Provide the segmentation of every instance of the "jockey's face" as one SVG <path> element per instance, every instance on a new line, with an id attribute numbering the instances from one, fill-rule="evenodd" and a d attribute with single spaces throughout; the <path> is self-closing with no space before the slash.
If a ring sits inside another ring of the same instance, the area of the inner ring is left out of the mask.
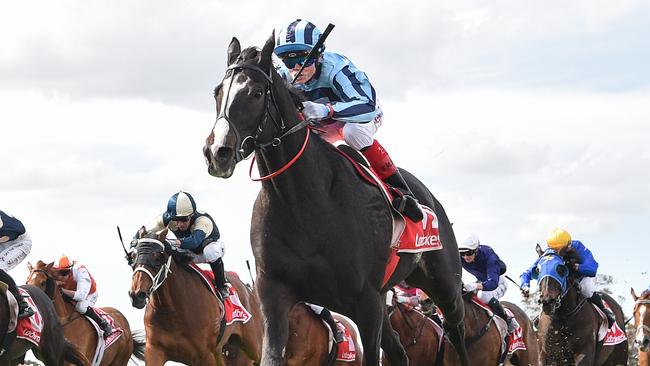
<path id="1" fill-rule="evenodd" d="M 313 65 L 307 66 L 305 67 L 300 75 L 300 76 L 296 81 L 296 83 L 301 84 L 307 83 L 307 82 L 311 80 L 314 75 L 316 71 L 316 64 L 311 64 Z M 300 69 L 301 65 L 300 64 L 297 64 L 289 71 L 293 79 Z"/>
<path id="2" fill-rule="evenodd" d="M 189 227 L 190 225 L 190 221 L 189 217 L 185 219 L 187 220 L 171 220 L 175 222 L 177 228 L 182 231 L 186 231 Z"/>
<path id="3" fill-rule="evenodd" d="M 476 256 L 476 250 L 472 250 L 472 251 L 461 252 L 461 256 L 466 263 L 471 263 L 475 260 Z"/>

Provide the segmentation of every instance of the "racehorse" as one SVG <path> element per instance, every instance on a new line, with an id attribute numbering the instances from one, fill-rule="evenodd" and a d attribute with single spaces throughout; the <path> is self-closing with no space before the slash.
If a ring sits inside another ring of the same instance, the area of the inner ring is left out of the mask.
<path id="1" fill-rule="evenodd" d="M 359 341 L 359 336 L 356 330 L 356 326 L 347 318 L 336 313 L 332 313 L 333 318 L 342 324 L 349 331 L 353 341 L 356 352 L 356 357 L 354 361 L 335 361 L 336 354 L 330 355 L 329 346 L 331 341 L 329 333 L 329 329 L 325 324 L 311 309 L 308 304 L 300 303 L 296 303 L 289 314 L 289 338 L 287 344 L 285 353 L 284 366 L 328 366 L 332 365 L 337 366 L 361 366 L 363 358 L 363 351 Z"/>
<path id="2" fill-rule="evenodd" d="M 604 346 L 598 341 L 597 336 L 601 318 L 595 309 L 584 297 L 580 296 L 577 288 L 578 284 L 563 258 L 553 252 L 545 252 L 535 270 L 538 281 L 542 311 L 539 318 L 538 335 L 540 347 L 539 359 L 541 364 L 576 365 L 627 365 L 628 344 L 624 342 L 613 346 Z M 601 293 L 604 301 L 609 305 L 616 316 L 618 326 L 624 329 L 624 319 L 620 305 L 609 295 Z"/>
<path id="3" fill-rule="evenodd" d="M 634 315 L 636 332 L 634 341 L 639 351 L 639 366 L 650 366 L 650 297 L 650 290 L 644 290 L 638 297 L 633 288 L 632 287 L 631 292 L 632 297 L 635 301 L 633 313 Z"/>
<path id="4" fill-rule="evenodd" d="M 54 263 L 47 264 L 39 260 L 34 267 L 28 262 L 29 275 L 27 283 L 43 290 L 49 298 L 53 300 L 55 310 L 62 325 L 66 338 L 73 343 L 90 361 L 94 358 L 99 338 L 94 326 L 79 313 L 75 309 L 74 302 L 64 299 L 57 283 L 52 275 L 56 270 L 52 268 Z M 143 361 L 145 344 L 144 339 L 137 334 L 132 334 L 128 321 L 119 310 L 109 307 L 100 308 L 112 317 L 115 325 L 125 331 L 118 340 L 104 351 L 100 365 L 110 366 L 127 365 L 132 356 Z"/>
<path id="5" fill-rule="evenodd" d="M 438 326 L 432 319 L 428 317 L 411 305 L 394 301 L 392 305 L 388 308 L 388 313 L 392 328 L 398 333 L 400 341 L 406 351 L 410 365 L 434 365 L 439 355 L 439 347 L 442 341 L 436 329 Z M 386 363 L 390 364 L 386 359 Z"/>
<path id="6" fill-rule="evenodd" d="M 147 366 L 161 366 L 167 361 L 176 361 L 191 365 L 224 365 L 222 349 L 227 340 L 238 346 L 251 359 L 258 365 L 261 356 L 262 320 L 257 301 L 253 294 L 236 275 L 227 274 L 228 281 L 235 287 L 243 306 L 251 312 L 252 316 L 245 324 L 236 321 L 227 327 L 223 316 L 223 304 L 192 270 L 186 266 L 194 257 L 192 253 L 174 249 L 166 240 L 167 228 L 159 234 L 146 233 L 144 227 L 138 233 L 138 240 L 132 255 L 134 272 L 129 293 L 133 306 L 140 309 L 144 307 L 149 299 L 145 312 L 146 346 L 144 357 Z"/>
<path id="7" fill-rule="evenodd" d="M 469 364 L 463 341 L 463 304 L 461 296 L 461 267 L 452 227 L 442 206 L 419 180 L 402 170 L 405 179 L 418 200 L 433 209 L 437 215 L 442 250 L 400 255 L 400 263 L 390 279 L 382 284 L 385 270 L 389 259 L 393 214 L 379 190 L 363 182 L 352 165 L 333 146 L 314 134 L 299 117 L 297 110 L 300 100 L 297 93 L 289 88 L 272 66 L 272 55 L 275 41 L 272 35 L 261 50 L 251 47 L 241 51 L 239 41 L 234 37 L 228 48 L 228 67 L 224 78 L 214 91 L 218 116 L 203 148 L 210 175 L 227 179 L 231 176 L 237 163 L 254 153 L 260 173 L 266 174 L 253 209 L 251 227 L 251 244 L 257 267 L 257 285 L 265 321 L 262 366 L 281 365 L 283 361 L 282 353 L 288 337 L 288 314 L 296 302 L 303 301 L 318 304 L 350 317 L 359 327 L 364 349 L 366 365 L 378 365 L 380 343 L 392 365 L 407 365 L 406 354 L 388 320 L 384 309 L 383 294 L 404 278 L 409 285 L 421 288 L 440 306 L 445 315 L 444 327 L 448 336 L 461 355 L 462 365 Z"/>
<path id="8" fill-rule="evenodd" d="M 3 347 L 8 346 L 0 351 L 0 366 L 16 365 L 23 362 L 25 354 L 30 348 L 35 356 L 46 365 L 62 366 L 65 361 L 82 366 L 90 365 L 89 361 L 69 342 L 65 338 L 51 301 L 43 291 L 33 286 L 28 285 L 18 286 L 28 292 L 37 308 L 42 324 L 41 336 L 37 346 L 27 340 L 15 337 L 15 331 L 8 335 L 6 331 L 10 322 L 10 307 L 7 295 L 7 287 L 4 283 L 0 283 L 0 322 L 1 336 L 0 343 Z"/>

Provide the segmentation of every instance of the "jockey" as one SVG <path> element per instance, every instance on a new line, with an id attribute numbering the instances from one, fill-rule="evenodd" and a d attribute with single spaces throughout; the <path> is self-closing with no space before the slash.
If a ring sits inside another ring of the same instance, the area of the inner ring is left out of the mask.
<path id="1" fill-rule="evenodd" d="M 548 250 L 552 250 L 564 258 L 572 271 L 576 274 L 580 289 L 581 294 L 606 314 L 610 327 L 617 321 L 613 312 L 604 306 L 603 301 L 599 293 L 595 292 L 596 280 L 598 265 L 589 249 L 581 242 L 577 240 L 573 240 L 568 232 L 562 229 L 554 229 L 548 235 L 547 240 Z M 529 286 L 531 278 L 533 278 L 533 272 L 539 262 L 539 258 L 532 266 L 521 275 L 521 286 L 522 294 L 527 297 L 529 294 Z"/>
<path id="2" fill-rule="evenodd" d="M 169 199 L 166 212 L 158 216 L 150 229 L 156 232 L 160 231 L 167 227 L 174 233 L 177 239 L 170 241 L 177 247 L 189 250 L 197 254 L 194 263 L 209 263 L 215 278 L 215 285 L 224 301 L 230 295 L 226 282 L 224 264 L 222 258 L 225 252 L 225 246 L 216 224 L 210 215 L 197 210 L 195 201 L 189 193 L 179 191 Z"/>
<path id="3" fill-rule="evenodd" d="M 417 288 L 409 286 L 405 281 L 401 281 L 399 284 L 394 287 L 397 302 L 402 303 L 408 304 L 414 307 L 416 307 L 420 305 L 422 291 Z"/>
<path id="4" fill-rule="evenodd" d="M 321 36 L 319 29 L 309 21 L 299 19 L 292 22 L 287 26 L 276 31 L 276 46 L 274 52 L 285 65 L 276 65 L 277 71 L 287 79 L 292 80 L 304 64 L 304 69 L 296 81 L 296 87 L 306 93 L 308 101 L 303 102 L 302 112 L 305 118 L 318 121 L 328 119 L 344 123 L 342 134 L 346 144 L 362 152 L 381 179 L 402 193 L 392 201 L 395 209 L 416 222 L 422 220 L 423 214 L 415 198 L 404 179 L 384 148 L 373 137 L 382 122 L 382 112 L 377 104 L 375 91 L 365 73 L 359 69 L 345 56 L 332 52 L 324 52 L 324 45 L 313 54 L 313 58 L 306 58 Z"/>
<path id="5" fill-rule="evenodd" d="M 504 296 L 507 289 L 507 283 L 503 275 L 506 271 L 506 265 L 498 256 L 490 246 L 480 244 L 480 240 L 477 236 L 472 234 L 463 241 L 459 246 L 462 267 L 477 278 L 477 282 L 468 283 L 463 285 L 466 291 L 478 291 L 477 295 L 479 299 L 488 304 L 495 314 L 507 321 L 508 325 L 508 333 L 512 334 L 519 326 L 515 318 L 508 316 L 498 299 Z"/>
<path id="6" fill-rule="evenodd" d="M 0 280 L 8 285 L 8 289 L 18 302 L 19 307 L 18 318 L 23 318 L 31 316 L 35 313 L 19 292 L 15 282 L 6 272 L 16 267 L 31 251 L 32 242 L 21 221 L 11 215 L 0 210 Z"/>
<path id="7" fill-rule="evenodd" d="M 67 256 L 62 255 L 58 260 L 53 267 L 54 271 L 52 275 L 61 289 L 63 295 L 71 299 L 75 302 L 75 310 L 81 314 L 89 317 L 98 324 L 104 334 L 104 338 L 111 334 L 113 330 L 107 320 L 102 317 L 96 312 L 92 306 L 96 303 L 98 296 L 96 289 L 96 284 L 94 279 L 85 266 L 76 261 L 71 261 Z"/>

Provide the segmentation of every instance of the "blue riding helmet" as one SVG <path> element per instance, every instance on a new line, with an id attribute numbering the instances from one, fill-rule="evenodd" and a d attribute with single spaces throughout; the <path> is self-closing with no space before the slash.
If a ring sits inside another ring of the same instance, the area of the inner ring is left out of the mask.
<path id="1" fill-rule="evenodd" d="M 276 33 L 276 41 L 275 54 L 279 56 L 285 53 L 290 52 L 310 51 L 321 36 L 320 30 L 312 23 L 305 20 L 297 19 L 285 27 L 278 29 Z M 324 43 L 318 52 L 322 53 L 325 49 Z"/>
<path id="2" fill-rule="evenodd" d="M 540 258 L 535 271 L 538 283 L 539 284 L 545 277 L 549 277 L 561 284 L 562 294 L 565 294 L 568 289 L 567 279 L 568 277 L 569 271 L 563 258 L 556 254 L 549 251 L 547 251 Z M 562 269 L 559 267 L 565 267 Z"/>
<path id="3" fill-rule="evenodd" d="M 193 216 L 196 211 L 196 205 L 194 200 L 192 196 L 188 193 L 180 191 L 170 198 L 167 205 L 167 209 L 164 215 L 166 219 L 171 220 L 190 218 Z"/>

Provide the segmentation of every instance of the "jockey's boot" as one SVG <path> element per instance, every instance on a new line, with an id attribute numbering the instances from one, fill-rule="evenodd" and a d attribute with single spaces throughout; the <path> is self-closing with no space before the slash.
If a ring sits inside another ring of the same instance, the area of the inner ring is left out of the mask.
<path id="1" fill-rule="evenodd" d="M 519 325 L 517 321 L 514 317 L 509 317 L 505 311 L 501 303 L 496 298 L 492 298 L 488 303 L 489 307 L 492 309 L 495 314 L 505 320 L 506 320 L 508 328 L 508 334 L 513 334 L 518 327 L 519 329 Z"/>
<path id="2" fill-rule="evenodd" d="M 320 315 L 321 319 L 325 321 L 331 329 L 333 333 L 335 342 L 340 343 L 344 341 L 344 335 L 339 329 L 331 313 L 327 308 L 322 308 Z"/>
<path id="3" fill-rule="evenodd" d="M 0 270 L 0 280 L 8 285 L 8 289 L 15 298 L 17 302 L 19 307 L 17 317 L 20 318 L 26 318 L 34 315 L 34 311 L 20 293 L 12 277 L 7 273 L 3 270 Z"/>
<path id="4" fill-rule="evenodd" d="M 110 335 L 113 331 L 112 327 L 111 326 L 106 319 L 105 319 L 95 312 L 93 308 L 89 306 L 84 314 L 85 315 L 89 317 L 98 324 L 100 328 L 103 332 L 103 337 L 105 338 Z"/>
<path id="5" fill-rule="evenodd" d="M 228 298 L 230 294 L 226 281 L 224 265 L 222 258 L 220 258 L 210 264 L 210 266 L 215 278 L 214 284 L 218 291 L 220 295 L 222 300 L 224 300 Z"/>
<path id="6" fill-rule="evenodd" d="M 386 183 L 399 191 L 400 195 L 394 198 L 392 204 L 395 209 L 415 222 L 420 222 L 423 218 L 423 214 L 420 208 L 417 200 L 411 191 L 403 177 L 382 145 L 375 139 L 373 144 L 360 150 L 369 162 L 372 168 L 379 176 Z"/>
<path id="7" fill-rule="evenodd" d="M 609 328 L 611 328 L 616 322 L 616 318 L 614 313 L 609 309 L 605 307 L 602 298 L 599 293 L 595 292 L 594 293 L 590 299 L 589 297 L 589 301 L 596 305 L 606 316 L 608 321 Z"/>

